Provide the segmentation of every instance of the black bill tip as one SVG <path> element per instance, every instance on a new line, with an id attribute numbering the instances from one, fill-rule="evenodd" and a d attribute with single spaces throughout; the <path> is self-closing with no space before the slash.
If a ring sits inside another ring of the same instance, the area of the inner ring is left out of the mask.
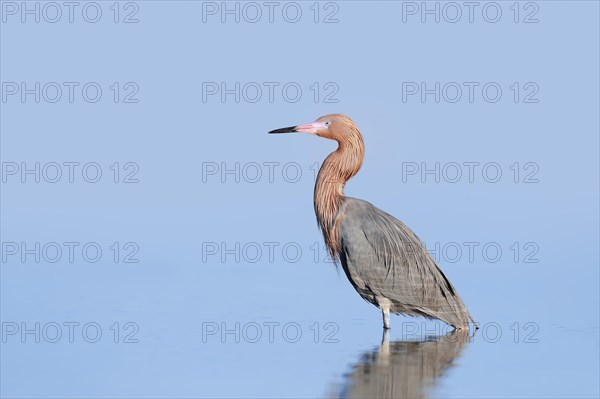
<path id="1" fill-rule="evenodd" d="M 290 126 L 292 127 L 287 127 L 274 130 L 273 130 L 267 133 L 272 134 L 285 133 L 296 132 L 296 126 Z"/>

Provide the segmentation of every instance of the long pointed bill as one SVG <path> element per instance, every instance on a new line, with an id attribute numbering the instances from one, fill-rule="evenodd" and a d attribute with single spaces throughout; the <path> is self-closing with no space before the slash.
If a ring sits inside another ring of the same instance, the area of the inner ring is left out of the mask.
<path id="1" fill-rule="evenodd" d="M 274 134 L 285 133 L 296 132 L 296 126 L 294 126 L 290 127 L 282 128 L 270 131 L 269 134 Z"/>
<path id="2" fill-rule="evenodd" d="M 271 134 L 279 133 L 302 132 L 311 134 L 315 134 L 318 130 L 323 128 L 324 126 L 322 122 L 312 122 L 314 123 L 305 124 L 297 126 L 288 127 L 274 130 L 269 132 Z"/>

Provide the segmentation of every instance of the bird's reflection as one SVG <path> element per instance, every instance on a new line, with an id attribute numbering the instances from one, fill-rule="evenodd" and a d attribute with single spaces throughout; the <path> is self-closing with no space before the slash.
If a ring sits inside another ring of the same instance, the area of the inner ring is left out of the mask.
<path id="1" fill-rule="evenodd" d="M 470 339 L 468 331 L 462 330 L 456 330 L 446 335 L 429 337 L 418 341 L 390 341 L 387 331 L 384 335 L 381 346 L 375 350 L 364 353 L 359 362 L 353 366 L 352 371 L 346 375 L 343 388 L 338 392 L 337 396 L 345 398 L 426 398 L 447 370 L 454 365 Z"/>

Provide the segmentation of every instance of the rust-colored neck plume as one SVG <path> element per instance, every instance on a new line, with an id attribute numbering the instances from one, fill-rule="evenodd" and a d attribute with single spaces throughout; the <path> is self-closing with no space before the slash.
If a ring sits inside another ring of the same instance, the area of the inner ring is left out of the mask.
<path id="1" fill-rule="evenodd" d="M 364 158 L 364 144 L 362 136 L 357 127 L 353 125 L 347 125 L 348 133 L 334 138 L 338 141 L 339 147 L 327 157 L 320 168 L 315 185 L 314 198 L 314 204 L 317 220 L 322 232 L 327 246 L 334 261 L 338 259 L 340 247 L 338 211 L 344 197 L 344 187 L 347 181 L 357 173 L 362 165 Z"/>

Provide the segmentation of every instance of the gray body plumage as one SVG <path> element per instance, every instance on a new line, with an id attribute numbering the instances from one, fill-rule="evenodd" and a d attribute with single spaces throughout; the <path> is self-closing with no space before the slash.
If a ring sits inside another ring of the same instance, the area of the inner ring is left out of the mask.
<path id="1" fill-rule="evenodd" d="M 458 294 L 419 239 L 407 226 L 397 219 L 367 202 L 345 196 L 335 219 L 340 231 L 340 260 L 347 277 L 362 298 L 386 311 L 407 315 L 440 319 L 457 328 L 467 327 L 471 317 L 466 307 Z"/>

